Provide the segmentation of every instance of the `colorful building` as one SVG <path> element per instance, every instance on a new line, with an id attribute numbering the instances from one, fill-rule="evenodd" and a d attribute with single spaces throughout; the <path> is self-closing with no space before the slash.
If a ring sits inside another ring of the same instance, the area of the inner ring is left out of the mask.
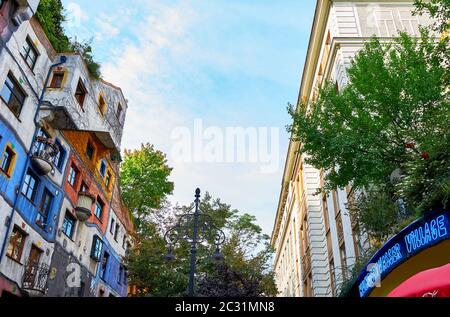
<path id="1" fill-rule="evenodd" d="M 0 69 L 0 239 L 2 245 L 0 256 L 0 296 L 127 296 L 127 272 L 126 259 L 133 227 L 129 214 L 122 202 L 119 181 L 120 148 L 127 104 L 121 89 L 103 80 L 93 78 L 80 55 L 72 53 L 58 54 L 53 48 L 37 19 L 32 17 L 40 1 L 23 1 L 8 0 L 0 2 L 0 32 L 1 36 Z"/>
<path id="2" fill-rule="evenodd" d="M 356 260 L 369 246 L 368 237 L 360 232 L 357 224 L 349 215 L 347 204 L 350 187 L 338 188 L 328 194 L 316 194 L 323 184 L 323 177 L 328 172 L 315 169 L 305 161 L 305 157 L 299 154 L 300 143 L 291 141 L 288 149 L 278 207 L 271 242 L 276 251 L 274 265 L 277 285 L 281 296 L 336 296 L 338 287 L 348 275 Z M 430 22 L 427 17 L 413 15 L 413 1 L 402 0 L 398 1 L 364 1 L 318 0 L 317 4 L 297 103 L 315 100 L 318 95 L 318 90 L 326 80 L 334 82 L 338 90 L 348 82 L 346 70 L 355 54 L 363 47 L 364 43 L 374 35 L 385 41 L 390 41 L 401 31 L 405 31 L 412 35 L 419 36 L 419 25 L 426 25 Z"/>

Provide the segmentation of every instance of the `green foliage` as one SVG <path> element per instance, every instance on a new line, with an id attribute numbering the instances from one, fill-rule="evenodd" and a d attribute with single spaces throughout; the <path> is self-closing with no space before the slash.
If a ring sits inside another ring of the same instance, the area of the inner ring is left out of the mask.
<path id="1" fill-rule="evenodd" d="M 352 215 L 361 225 L 361 229 L 369 234 L 371 238 L 380 241 L 385 241 L 389 236 L 393 234 L 396 228 L 396 224 L 400 219 L 408 216 L 402 214 L 402 210 L 399 203 L 393 197 L 392 188 L 389 186 L 378 185 L 380 186 L 371 186 L 349 202 L 349 210 Z"/>
<path id="2" fill-rule="evenodd" d="M 345 278 L 343 282 L 337 287 L 337 297 L 346 297 L 350 295 L 350 292 L 356 281 L 356 280 L 361 272 L 368 263 L 373 256 L 381 246 L 376 244 L 365 252 L 363 255 L 357 258 L 353 266 L 349 268 L 345 268 L 346 272 Z"/>
<path id="3" fill-rule="evenodd" d="M 100 79 L 101 75 L 100 69 L 101 65 L 95 61 L 93 56 L 91 43 L 92 45 L 92 38 L 91 40 L 84 42 L 71 41 L 70 46 L 70 50 L 76 52 L 82 56 L 85 62 L 89 72 L 95 79 Z"/>
<path id="4" fill-rule="evenodd" d="M 385 183 L 392 171 L 422 152 L 429 152 L 443 141 L 443 137 L 448 135 L 449 112 L 448 95 L 445 91 L 444 79 L 447 70 L 442 62 L 442 56 L 435 52 L 436 45 L 425 31 L 419 41 L 403 34 L 393 43 L 383 45 L 374 37 L 355 58 L 348 72 L 350 83 L 338 94 L 333 83 L 327 83 L 321 91 L 317 102 L 310 105 L 309 112 L 306 104 L 301 104 L 297 112 L 292 106 L 289 110 L 294 122 L 290 129 L 293 133 L 294 139 L 302 143 L 302 152 L 308 155 L 308 161 L 315 166 L 330 171 L 326 176 L 326 190 L 345 186 L 351 182 L 358 189 L 372 183 Z M 409 153 L 405 145 L 409 143 L 416 144 L 415 153 Z"/>
<path id="5" fill-rule="evenodd" d="M 132 151 L 125 151 L 124 159 L 121 165 L 121 187 L 124 201 L 126 205 L 131 211 L 136 221 L 137 230 L 139 230 L 143 220 L 152 213 L 152 209 L 159 208 L 167 196 L 173 192 L 174 184 L 168 180 L 172 170 L 168 165 L 165 154 L 155 149 L 154 146 L 147 143 L 141 145 L 141 149 Z"/>
<path id="6" fill-rule="evenodd" d="M 240 213 L 218 199 L 213 199 L 207 192 L 200 204 L 201 210 L 212 217 L 215 224 L 226 232 L 227 238 L 221 250 L 224 260 L 223 264 L 217 264 L 212 260 L 212 256 L 216 250 L 214 245 L 206 244 L 198 245 L 197 256 L 198 296 L 229 296 L 233 294 L 239 294 L 243 296 L 269 296 L 277 294 L 271 263 L 273 251 L 269 244 L 269 236 L 262 234 L 261 228 L 255 223 L 256 219 L 250 215 Z M 150 220 L 148 216 L 143 223 L 143 228 L 151 227 L 150 231 L 146 229 L 138 233 L 136 247 L 132 250 L 129 263 L 131 283 L 145 290 L 142 295 L 151 296 L 185 296 L 187 291 L 190 254 L 190 246 L 185 242 L 181 241 L 174 251 L 175 261 L 166 263 L 163 258 L 167 251 L 162 235 L 167 229 L 168 222 L 154 219 L 162 219 L 157 215 Z M 175 214 L 180 215 L 193 206 L 186 206 L 181 208 L 174 208 Z M 161 214 L 168 214 L 169 210 L 163 210 Z"/>
<path id="7" fill-rule="evenodd" d="M 433 29 L 441 33 L 448 31 L 450 28 L 450 0 L 426 0 L 428 1 L 420 0 L 415 0 L 414 4 L 416 8 L 415 13 L 420 14 L 428 13 L 430 16 L 436 20 L 436 22 Z"/>
<path id="8" fill-rule="evenodd" d="M 440 147 L 433 148 L 433 153 L 429 154 L 430 158 L 426 161 L 420 157 L 416 157 L 412 160 L 404 164 L 405 175 L 402 181 L 396 186 L 399 195 L 405 198 L 408 204 L 408 209 L 415 211 L 418 214 L 423 213 L 431 209 L 444 208 L 450 207 L 450 141 L 447 134 L 445 142 L 439 143 Z"/>
<path id="9" fill-rule="evenodd" d="M 44 30 L 49 40 L 54 48 L 58 52 L 66 52 L 70 50 L 70 41 L 64 31 L 63 24 L 66 20 L 66 18 L 61 0 L 41 0 L 36 13 L 36 17 L 40 23 Z"/>
<path id="10" fill-rule="evenodd" d="M 95 79 L 99 79 L 101 76 L 100 67 L 101 67 L 99 63 L 95 62 L 92 52 L 92 40 L 84 42 L 79 42 L 76 40 L 70 39 L 65 33 L 63 25 L 66 20 L 65 10 L 62 4 L 61 0 L 41 0 L 36 13 L 36 17 L 41 25 L 54 49 L 59 53 L 72 52 L 76 52 L 80 54 L 86 63 L 89 72 Z"/>

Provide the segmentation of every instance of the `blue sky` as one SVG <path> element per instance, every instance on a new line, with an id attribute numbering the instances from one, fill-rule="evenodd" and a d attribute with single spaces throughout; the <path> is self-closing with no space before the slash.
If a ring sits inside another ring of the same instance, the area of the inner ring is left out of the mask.
<path id="1" fill-rule="evenodd" d="M 316 1 L 276 0 L 126 0 L 62 0 L 68 12 L 67 32 L 81 40 L 92 38 L 95 57 L 102 65 L 103 78 L 121 87 L 129 101 L 129 107 L 122 146 L 129 149 L 137 148 L 142 142 L 150 142 L 168 155 L 170 165 L 174 168 L 172 179 L 175 183 L 175 191 L 171 201 L 187 204 L 192 201 L 194 191 L 197 186 L 244 212 L 254 214 L 266 233 L 271 233 L 277 206 L 285 157 L 289 139 L 285 126 L 291 122 L 286 110 L 287 102 L 296 102 Z M 202 119 L 204 125 L 224 129 L 228 127 L 279 127 L 280 133 L 279 165 L 275 173 L 262 173 L 258 163 L 223 163 L 175 162 L 171 152 L 174 140 L 169 137 L 176 127 L 193 128 L 194 119 Z"/>

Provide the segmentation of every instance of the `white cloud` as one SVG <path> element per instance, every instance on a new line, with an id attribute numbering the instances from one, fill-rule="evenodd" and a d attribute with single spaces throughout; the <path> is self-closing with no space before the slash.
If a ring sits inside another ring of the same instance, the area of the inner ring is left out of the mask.
<path id="1" fill-rule="evenodd" d="M 103 76 L 108 80 L 121 87 L 129 101 L 129 107 L 124 135 L 123 146 L 129 148 L 134 148 L 145 142 L 151 142 L 161 149 L 168 152 L 167 143 L 172 129 L 184 123 L 182 119 L 189 115 L 180 112 L 180 105 L 173 100 L 168 100 L 166 95 L 160 90 L 171 89 L 156 79 L 166 77 L 171 70 L 167 68 L 171 64 L 169 59 L 171 54 L 176 54 L 186 37 L 186 31 L 189 25 L 191 17 L 187 8 L 183 6 L 165 6 L 156 4 L 151 8 L 150 13 L 142 22 L 137 24 L 135 29 L 136 35 L 139 40 L 137 43 L 126 43 L 121 51 L 107 63 L 103 65 L 102 70 Z"/>
<path id="2" fill-rule="evenodd" d="M 73 2 L 72 2 L 67 5 L 67 26 L 70 28 L 77 28 L 81 27 L 82 23 L 87 21 L 89 18 L 87 14 L 83 11 L 79 5 Z"/>
<path id="3" fill-rule="evenodd" d="M 105 14 L 100 14 L 100 16 L 96 18 L 96 26 L 98 27 L 98 31 L 97 31 L 95 36 L 97 41 L 106 40 L 116 36 L 119 34 L 119 30 L 118 26 L 113 23 L 118 20 L 117 17 L 113 16 L 109 16 Z"/>

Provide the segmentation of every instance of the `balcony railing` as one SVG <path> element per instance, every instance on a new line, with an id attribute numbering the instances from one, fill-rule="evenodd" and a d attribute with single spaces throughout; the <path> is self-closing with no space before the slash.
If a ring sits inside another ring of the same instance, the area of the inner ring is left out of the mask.
<path id="1" fill-rule="evenodd" d="M 25 269 L 23 277 L 22 288 L 29 296 L 34 297 L 39 297 L 45 295 L 47 288 L 47 283 L 50 271 L 50 267 L 46 264 L 32 263 L 28 263 L 25 265 Z"/>
<path id="2" fill-rule="evenodd" d="M 46 175 L 52 171 L 52 165 L 55 159 L 55 158 L 59 151 L 58 147 L 55 145 L 53 140 L 43 137 L 36 137 L 36 144 L 31 155 L 31 163 L 36 170 L 40 175 Z"/>

